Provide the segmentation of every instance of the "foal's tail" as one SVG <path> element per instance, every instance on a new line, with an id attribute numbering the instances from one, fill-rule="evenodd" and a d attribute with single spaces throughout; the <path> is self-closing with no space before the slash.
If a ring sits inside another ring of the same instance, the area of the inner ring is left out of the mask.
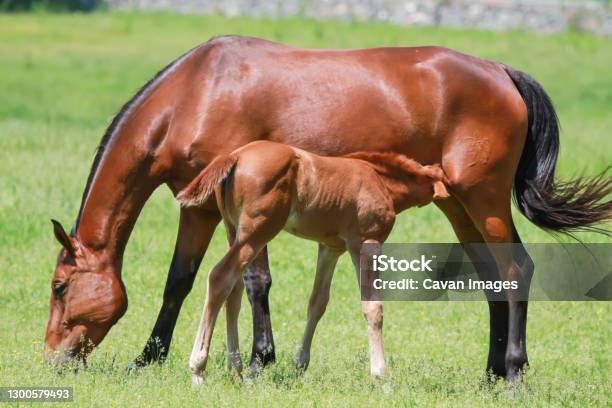
<path id="1" fill-rule="evenodd" d="M 184 207 L 189 207 L 200 206 L 206 203 L 206 202 L 213 193 L 216 186 L 228 177 L 235 166 L 237 161 L 237 157 L 233 155 L 222 155 L 217 157 L 203 170 L 199 174 L 191 183 L 176 196 L 177 201 Z"/>
<path id="2" fill-rule="evenodd" d="M 528 132 L 526 141 L 514 180 L 514 199 L 520 211 L 534 224 L 546 230 L 570 234 L 577 231 L 588 230 L 610 235 L 610 231 L 594 225 L 612 220 L 612 200 L 605 200 L 612 192 L 612 182 L 606 171 L 592 178 L 580 178 L 566 182 L 555 182 L 554 177 L 559 148 L 559 123 L 552 102 L 539 83 L 526 74 L 508 67 L 504 68 L 519 91 L 528 109 Z"/>

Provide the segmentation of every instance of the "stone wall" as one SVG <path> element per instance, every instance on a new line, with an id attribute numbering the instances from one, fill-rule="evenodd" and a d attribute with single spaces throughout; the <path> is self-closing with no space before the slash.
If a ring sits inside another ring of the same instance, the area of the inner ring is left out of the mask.
<path id="1" fill-rule="evenodd" d="M 546 33 L 556 33 L 571 29 L 608 36 L 612 36 L 612 1 L 608 0 L 309 0 L 223 0 L 219 1 L 207 0 L 107 0 L 107 4 L 114 9 L 171 10 L 180 12 L 209 14 L 216 13 L 228 16 L 246 16 L 275 18 L 301 15 L 317 19 L 370 20 L 385 21 L 402 25 L 438 25 L 454 27 L 471 27 L 489 30 L 503 30 L 516 29 Z"/>

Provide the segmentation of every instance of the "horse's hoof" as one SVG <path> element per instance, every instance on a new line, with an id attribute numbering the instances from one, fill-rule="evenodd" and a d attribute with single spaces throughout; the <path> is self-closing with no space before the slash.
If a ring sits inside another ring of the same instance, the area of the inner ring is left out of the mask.
<path id="1" fill-rule="evenodd" d="M 506 375 L 505 380 L 506 385 L 510 388 L 514 387 L 519 386 L 522 384 L 522 373 L 520 372 L 511 372 Z"/>
<path id="2" fill-rule="evenodd" d="M 257 363 L 253 363 L 248 366 L 247 375 L 248 378 L 253 379 L 257 378 L 260 373 L 263 369 L 262 365 Z"/>
<path id="3" fill-rule="evenodd" d="M 139 359 L 137 359 L 127 364 L 126 369 L 127 373 L 134 373 L 146 367 L 148 364 Z"/>
<path id="4" fill-rule="evenodd" d="M 295 366 L 296 374 L 299 376 L 303 376 L 305 373 L 307 369 L 307 365 L 303 365 L 299 363 L 296 363 Z"/>
<path id="5" fill-rule="evenodd" d="M 251 360 L 248 367 L 249 373 L 248 375 L 252 378 L 256 378 L 261 371 L 266 367 L 276 361 L 275 352 L 272 350 L 265 352 L 260 352 L 252 355 Z"/>
<path id="6" fill-rule="evenodd" d="M 482 389 L 490 389 L 494 387 L 503 377 L 500 376 L 495 374 L 491 371 L 486 371 L 481 377 L 479 383 L 479 387 Z"/>

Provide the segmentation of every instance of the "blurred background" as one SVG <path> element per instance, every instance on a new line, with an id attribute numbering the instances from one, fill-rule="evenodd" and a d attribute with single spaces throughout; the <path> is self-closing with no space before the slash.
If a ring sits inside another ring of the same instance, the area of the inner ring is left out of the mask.
<path id="1" fill-rule="evenodd" d="M 612 0 L 228 0 L 224 1 L 204 0 L 0 0 L 0 10 L 10 11 L 41 10 L 88 12 L 100 8 L 131 10 L 161 10 L 185 13 L 217 14 L 229 17 L 239 16 L 277 18 L 301 16 L 318 19 L 332 19 L 367 21 L 381 21 L 405 25 L 467 27 L 496 30 L 520 29 L 538 32 L 555 33 L 572 30 L 612 36 Z"/>

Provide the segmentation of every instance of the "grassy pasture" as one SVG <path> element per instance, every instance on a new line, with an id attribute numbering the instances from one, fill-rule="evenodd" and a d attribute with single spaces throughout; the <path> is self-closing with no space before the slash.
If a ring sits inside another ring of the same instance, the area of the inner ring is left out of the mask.
<path id="1" fill-rule="evenodd" d="M 213 35 L 233 33 L 263 37 L 305 47 L 357 47 L 438 44 L 508 64 L 532 74 L 548 90 L 557 107 L 563 128 L 559 176 L 596 173 L 610 164 L 612 121 L 612 40 L 580 35 L 543 36 L 520 33 L 495 33 L 426 28 L 403 28 L 387 25 L 287 20 L 278 22 L 159 14 L 99 14 L 87 15 L 0 15 L 0 382 L 1 386 L 74 386 L 76 402 L 83 406 L 230 405 L 236 404 L 329 406 L 398 405 L 484 406 L 491 405 L 609 406 L 612 399 L 612 305 L 608 303 L 532 303 L 528 325 L 528 349 L 532 366 L 522 386 L 510 394 L 501 383 L 492 388 L 479 387 L 487 352 L 488 315 L 485 303 L 393 303 L 385 306 L 385 345 L 391 376 L 382 382 L 369 379 L 366 335 L 353 273 L 347 257 L 341 260 L 333 283 L 331 303 L 316 335 L 309 372 L 297 378 L 291 362 L 302 332 L 316 258 L 316 245 L 282 234 L 269 246 L 274 283 L 270 298 L 279 362 L 254 381 L 238 382 L 224 371 L 224 318 L 218 322 L 205 387 L 191 389 L 187 363 L 202 306 L 207 273 L 225 250 L 224 232 L 219 229 L 203 263 L 193 291 L 183 307 L 167 364 L 128 375 L 123 368 L 140 352 L 156 318 L 177 229 L 178 207 L 167 189 L 159 189 L 145 207 L 126 250 L 123 275 L 130 301 L 129 310 L 90 359 L 90 368 L 80 373 L 58 375 L 42 363 L 42 341 L 48 310 L 49 283 L 59 245 L 54 241 L 49 218 L 53 217 L 70 226 L 76 215 L 95 146 L 114 113 L 143 83 L 170 60 Z M 442 215 L 433 206 L 402 214 L 389 242 L 455 242 L 455 237 Z M 553 239 L 517 215 L 518 228 L 525 242 L 549 242 Z M 246 297 L 240 321 L 242 351 L 250 351 L 250 314 Z M 581 235 L 586 242 L 607 242 L 602 236 Z"/>

